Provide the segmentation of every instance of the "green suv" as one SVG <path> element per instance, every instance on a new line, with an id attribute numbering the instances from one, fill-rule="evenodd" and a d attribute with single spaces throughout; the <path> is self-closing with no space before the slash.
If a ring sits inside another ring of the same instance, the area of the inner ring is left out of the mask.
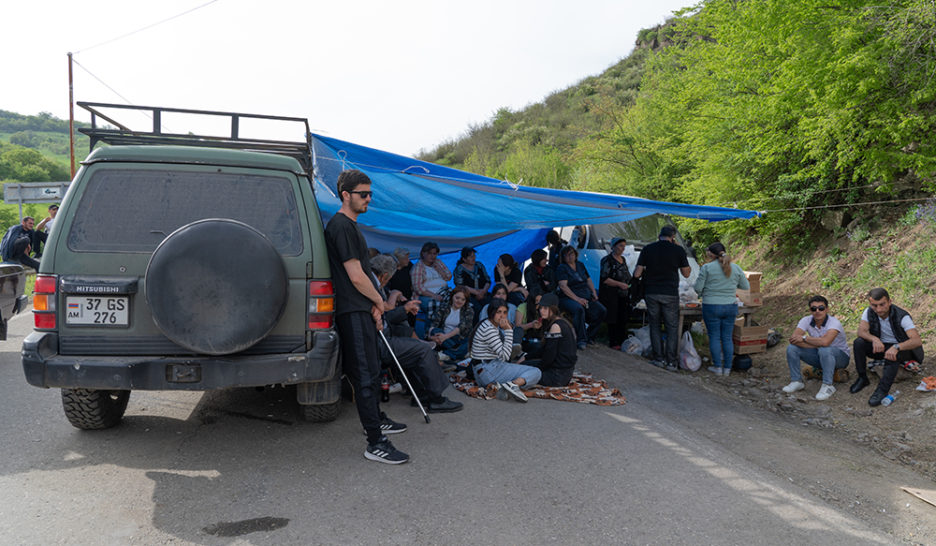
<path id="1" fill-rule="evenodd" d="M 307 144 L 240 138 L 237 125 L 249 118 L 306 122 L 302 119 L 158 108 L 78 103 L 92 113 L 91 144 L 108 143 L 90 154 L 68 189 L 42 259 L 34 288 L 34 331 L 25 339 L 22 354 L 26 381 L 38 387 L 61 388 L 65 413 L 71 424 L 80 429 L 101 429 L 116 425 L 124 414 L 131 390 L 199 390 L 296 384 L 298 400 L 307 419 L 324 422 L 336 418 L 340 393 L 337 334 L 334 328 L 334 297 L 321 220 L 311 181 L 311 153 Z M 230 117 L 230 137 L 200 137 L 189 134 L 164 134 L 159 120 L 165 113 L 192 113 Z M 107 109 L 145 109 L 153 119 L 152 132 L 135 132 L 114 121 Z M 119 127 L 98 128 L 98 116 Z"/>

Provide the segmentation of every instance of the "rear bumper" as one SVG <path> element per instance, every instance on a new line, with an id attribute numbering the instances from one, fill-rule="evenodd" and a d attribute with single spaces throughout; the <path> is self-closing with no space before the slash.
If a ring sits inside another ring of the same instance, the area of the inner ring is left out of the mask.
<path id="1" fill-rule="evenodd" d="M 125 356 L 75 356 L 58 354 L 58 335 L 52 332 L 32 332 L 25 338 L 22 351 L 23 368 L 28 383 L 37 387 L 102 389 L 108 390 L 208 390 L 220 388 L 309 383 L 330 381 L 337 377 L 338 345 L 337 333 L 332 330 L 315 332 L 313 349 L 307 352 L 273 354 L 181 357 Z"/>

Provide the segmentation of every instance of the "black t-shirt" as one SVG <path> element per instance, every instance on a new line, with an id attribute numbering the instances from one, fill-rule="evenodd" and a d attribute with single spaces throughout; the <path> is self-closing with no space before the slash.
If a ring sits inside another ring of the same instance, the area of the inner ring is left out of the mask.
<path id="1" fill-rule="evenodd" d="M 496 283 L 501 283 L 508 287 L 511 282 L 515 283 L 519 286 L 522 286 L 522 272 L 514 266 L 506 276 L 506 281 L 502 278 L 499 271 L 495 268 L 495 279 Z"/>
<path id="2" fill-rule="evenodd" d="M 325 229 L 325 236 L 332 276 L 335 288 L 335 306 L 337 315 L 353 312 L 369 312 L 374 304 L 353 285 L 344 266 L 345 261 L 356 259 L 360 261 L 362 268 L 376 288 L 370 266 L 368 248 L 365 239 L 355 221 L 338 212 L 331 218 Z"/>
<path id="3" fill-rule="evenodd" d="M 413 264 L 411 262 L 402 268 L 396 271 L 388 282 L 386 287 L 388 291 L 398 290 L 409 300 L 412 296 L 413 288 L 412 283 L 411 272 Z"/>
<path id="4" fill-rule="evenodd" d="M 644 266 L 645 270 L 642 275 L 645 294 L 654 294 L 678 296 L 679 276 L 679 268 L 689 267 L 686 251 L 680 246 L 666 240 L 661 240 L 650 244 L 643 248 L 639 256 L 637 266 Z"/>

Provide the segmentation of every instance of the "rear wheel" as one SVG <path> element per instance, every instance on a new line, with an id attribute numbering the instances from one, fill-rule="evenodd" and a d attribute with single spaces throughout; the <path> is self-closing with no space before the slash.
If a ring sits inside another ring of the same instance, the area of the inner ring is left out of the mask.
<path id="1" fill-rule="evenodd" d="M 329 404 L 319 405 L 301 405 L 303 418 L 307 421 L 312 422 L 332 422 L 338 417 L 340 400 Z"/>
<path id="2" fill-rule="evenodd" d="M 129 399 L 130 391 L 118 390 L 68 389 L 62 389 L 62 401 L 65 414 L 69 421 L 74 427 L 84 430 L 97 430 L 110 428 L 118 424 L 124 415 Z"/>

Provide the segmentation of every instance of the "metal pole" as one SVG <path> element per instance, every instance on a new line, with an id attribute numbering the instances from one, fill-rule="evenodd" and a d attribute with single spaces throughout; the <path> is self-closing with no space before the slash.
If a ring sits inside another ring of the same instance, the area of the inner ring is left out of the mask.
<path id="1" fill-rule="evenodd" d="M 419 398 L 418 394 L 413 388 L 400 363 L 392 349 L 382 330 L 379 330 L 379 333 L 398 368 L 416 402 L 424 416 L 425 422 L 429 424 L 430 419 Z"/>
<path id="2" fill-rule="evenodd" d="M 75 173 L 75 154 L 74 131 L 74 107 L 73 87 L 72 52 L 67 52 L 68 62 L 68 77 L 69 99 L 69 133 L 70 155 L 70 167 L 71 179 L 74 179 Z"/>

